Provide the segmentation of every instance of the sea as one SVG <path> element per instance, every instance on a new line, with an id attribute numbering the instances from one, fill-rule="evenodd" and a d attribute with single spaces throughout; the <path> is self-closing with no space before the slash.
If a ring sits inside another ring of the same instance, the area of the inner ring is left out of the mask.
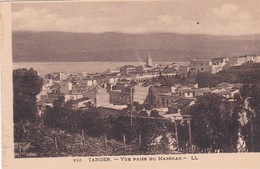
<path id="1" fill-rule="evenodd" d="M 31 68 L 36 69 L 39 75 L 44 75 L 49 73 L 58 72 L 81 73 L 81 72 L 92 73 L 101 73 L 109 69 L 112 70 L 119 70 L 120 67 L 126 65 L 135 65 L 133 66 L 145 65 L 145 63 L 143 62 L 14 62 L 13 65 L 13 69 L 25 68 L 27 69 Z M 154 62 L 155 65 L 165 65 L 173 63 L 176 63 L 182 65 L 186 65 L 189 63 L 187 62 Z"/>

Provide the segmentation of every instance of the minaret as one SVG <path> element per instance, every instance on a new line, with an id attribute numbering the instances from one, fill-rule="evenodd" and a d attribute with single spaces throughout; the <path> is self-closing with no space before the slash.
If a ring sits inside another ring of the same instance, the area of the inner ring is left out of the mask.
<path id="1" fill-rule="evenodd" d="M 148 56 L 146 61 L 146 65 L 149 66 L 153 66 L 152 60 L 150 56 L 150 53 L 148 53 Z"/>

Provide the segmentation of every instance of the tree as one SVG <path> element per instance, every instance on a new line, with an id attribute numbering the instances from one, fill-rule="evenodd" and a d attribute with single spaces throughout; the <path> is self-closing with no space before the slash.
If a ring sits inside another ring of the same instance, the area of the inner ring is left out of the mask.
<path id="1" fill-rule="evenodd" d="M 174 142 L 172 139 L 174 138 L 173 133 L 175 132 L 175 128 L 174 124 L 171 120 L 164 118 L 161 116 L 160 116 L 158 111 L 156 110 L 152 110 L 149 116 L 154 118 L 150 119 L 150 127 L 151 133 L 150 137 L 152 142 L 152 146 L 150 148 L 150 153 L 155 154 L 159 154 L 157 153 L 164 154 L 169 153 L 171 152 L 170 148 L 171 147 L 169 146 L 174 144 Z M 159 138 L 159 143 L 158 141 Z"/>
<path id="2" fill-rule="evenodd" d="M 220 83 L 224 81 L 223 80 L 221 76 L 213 74 L 206 72 L 201 72 L 203 73 L 199 73 L 196 77 L 196 82 L 198 83 L 199 87 L 214 87 Z"/>
<path id="3" fill-rule="evenodd" d="M 152 110 L 150 114 L 150 116 L 156 118 L 156 117 L 160 117 L 159 114 L 160 113 L 156 110 Z"/>
<path id="4" fill-rule="evenodd" d="M 236 106 L 238 107 L 238 112 L 245 108 L 247 116 L 247 120 L 248 120 L 246 124 L 241 127 L 242 131 L 241 133 L 245 140 L 247 149 L 250 151 L 254 151 L 259 152 L 260 150 L 260 87 L 259 87 L 255 84 L 245 84 L 240 90 L 240 98 L 239 96 L 236 102 Z"/>
<path id="5" fill-rule="evenodd" d="M 111 132 L 111 126 L 108 119 L 106 118 L 102 118 L 101 114 L 97 112 L 93 109 L 91 110 L 90 110 L 83 112 L 81 122 L 82 128 L 86 133 L 87 134 L 92 137 L 99 137 L 107 135 Z"/>
<path id="6" fill-rule="evenodd" d="M 140 149 L 142 153 L 146 153 L 148 150 L 148 148 L 152 141 L 151 134 L 151 128 L 152 124 L 150 119 L 148 118 L 146 117 L 148 117 L 148 113 L 144 110 L 143 110 L 139 113 L 140 118 L 138 120 L 138 132 L 141 137 L 141 142 Z"/>
<path id="7" fill-rule="evenodd" d="M 83 116 L 83 112 L 79 110 L 75 110 L 74 111 L 73 106 L 70 100 L 66 102 L 65 101 L 65 97 L 63 96 L 59 96 L 58 98 L 54 100 L 53 105 L 53 107 L 47 107 L 45 111 L 44 123 L 50 127 L 68 131 L 69 132 L 80 132 L 82 127 L 81 126 L 81 121 Z"/>
<path id="8" fill-rule="evenodd" d="M 231 104 L 216 94 L 207 93 L 202 96 L 197 97 L 196 103 L 189 109 L 189 114 L 191 115 L 191 119 L 192 135 L 193 143 L 198 147 L 199 151 L 204 152 L 211 152 L 220 151 L 227 152 L 234 151 L 236 144 L 238 131 L 237 121 L 232 113 L 232 109 Z"/>
<path id="9" fill-rule="evenodd" d="M 187 147 L 189 139 L 189 134 L 187 121 L 181 122 L 183 123 L 179 122 L 179 124 L 176 120 L 177 126 L 176 125 L 178 132 L 178 142 L 179 150 L 183 152 L 187 151 Z"/>
<path id="10" fill-rule="evenodd" d="M 159 153 L 168 153 L 169 151 L 169 139 L 167 135 L 167 134 L 172 131 L 169 129 L 173 128 L 172 124 L 169 120 L 165 119 L 158 114 L 160 113 L 156 110 L 152 110 L 149 117 L 148 114 L 145 110 L 143 110 L 139 113 L 138 124 L 138 132 L 141 138 L 140 151 L 145 154 L 150 153 L 150 154 Z M 158 139 L 160 136 L 160 143 L 153 144 L 157 137 Z"/>
<path id="11" fill-rule="evenodd" d="M 30 70 L 24 69 L 17 69 L 13 71 L 13 83 L 14 101 L 14 105 L 13 103 L 14 109 L 14 120 L 15 122 L 27 120 L 31 121 L 34 120 L 37 112 L 36 101 L 37 101 L 36 96 L 40 93 L 42 89 L 43 81 L 41 77 L 39 77 L 37 71 L 36 71 L 32 68 L 28 69 Z"/>
<path id="12" fill-rule="evenodd" d="M 54 128 L 64 130 L 71 133 L 80 133 L 83 131 L 82 130 L 88 135 L 92 137 L 99 137 L 104 135 L 108 135 L 111 129 L 110 123 L 108 118 L 102 118 L 100 114 L 101 113 L 98 113 L 94 107 L 85 111 L 80 109 L 76 110 L 73 107 L 72 101 L 70 100 L 66 102 L 64 96 L 59 96 L 53 103 L 53 107 L 47 107 L 45 112 L 45 116 L 44 120 L 45 124 L 52 128 Z"/>
<path id="13" fill-rule="evenodd" d="M 36 97 L 32 97 L 28 95 L 20 95 L 14 94 L 14 101 L 13 105 L 14 111 L 14 122 L 23 121 L 33 121 L 36 117 L 37 116 Z"/>
<path id="14" fill-rule="evenodd" d="M 50 127 L 55 128 L 60 128 L 64 129 L 64 123 L 67 117 L 67 112 L 64 108 L 65 102 L 65 97 L 63 96 L 59 96 L 58 98 L 54 100 L 53 105 L 53 107 L 47 106 L 45 112 L 44 123 Z"/>

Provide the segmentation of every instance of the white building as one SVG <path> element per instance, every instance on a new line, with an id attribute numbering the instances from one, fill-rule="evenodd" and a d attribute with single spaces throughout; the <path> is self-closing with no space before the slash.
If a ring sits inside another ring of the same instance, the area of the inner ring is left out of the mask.
<path id="1" fill-rule="evenodd" d="M 69 76 L 69 74 L 68 73 L 60 72 L 59 75 L 59 80 L 62 81 L 67 80 Z"/>
<path id="2" fill-rule="evenodd" d="M 62 81 L 60 84 L 60 93 L 65 95 L 70 94 L 71 94 L 72 89 L 72 85 L 73 86 L 71 82 L 67 81 Z"/>
<path id="3" fill-rule="evenodd" d="M 212 64 L 211 60 L 207 59 L 194 59 L 190 61 L 190 70 L 191 74 L 197 74 L 203 72 L 211 72 L 212 70 Z"/>
<path id="4" fill-rule="evenodd" d="M 254 61 L 256 63 L 260 63 L 260 56 L 255 56 Z"/>
<path id="5" fill-rule="evenodd" d="M 210 72 L 214 74 L 222 70 L 224 66 L 228 63 L 229 59 L 224 57 L 220 57 L 222 58 L 214 58 L 210 61 L 212 61 L 212 72 Z"/>

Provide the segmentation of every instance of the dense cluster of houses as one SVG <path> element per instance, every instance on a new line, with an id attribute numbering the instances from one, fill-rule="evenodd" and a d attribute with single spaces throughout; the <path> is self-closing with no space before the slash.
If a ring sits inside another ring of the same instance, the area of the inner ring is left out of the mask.
<path id="1" fill-rule="evenodd" d="M 128 65 L 123 66 L 117 71 L 108 71 L 104 73 L 89 74 L 85 73 L 73 74 L 62 72 L 49 74 L 44 77 L 44 83 L 42 92 L 38 96 L 38 101 L 37 103 L 40 115 L 46 106 L 52 106 L 54 100 L 61 96 L 61 95 L 65 97 L 65 101 L 71 101 L 75 109 L 88 109 L 92 106 L 96 107 L 99 112 L 106 114 L 118 114 L 129 105 L 137 102 L 144 105 L 148 105 L 152 108 L 157 110 L 163 116 L 167 117 L 170 115 L 181 115 L 187 106 L 194 104 L 196 97 L 205 93 L 215 93 L 220 95 L 224 98 L 232 102 L 235 95 L 239 90 L 242 84 L 236 84 L 222 83 L 213 88 L 199 88 L 197 84 L 192 83 L 183 85 L 179 84 L 174 84 L 171 86 L 163 86 L 159 83 L 144 83 L 153 79 L 159 76 L 164 76 L 169 77 L 179 75 L 185 76 L 188 74 L 195 75 L 201 72 L 205 72 L 216 73 L 230 66 L 238 66 L 248 62 L 260 62 L 260 56 L 252 55 L 246 55 L 237 57 L 227 58 L 197 59 L 191 60 L 189 65 L 181 65 L 176 63 L 165 65 L 154 65 L 150 56 L 147 57 L 146 64 L 138 66 Z"/>

